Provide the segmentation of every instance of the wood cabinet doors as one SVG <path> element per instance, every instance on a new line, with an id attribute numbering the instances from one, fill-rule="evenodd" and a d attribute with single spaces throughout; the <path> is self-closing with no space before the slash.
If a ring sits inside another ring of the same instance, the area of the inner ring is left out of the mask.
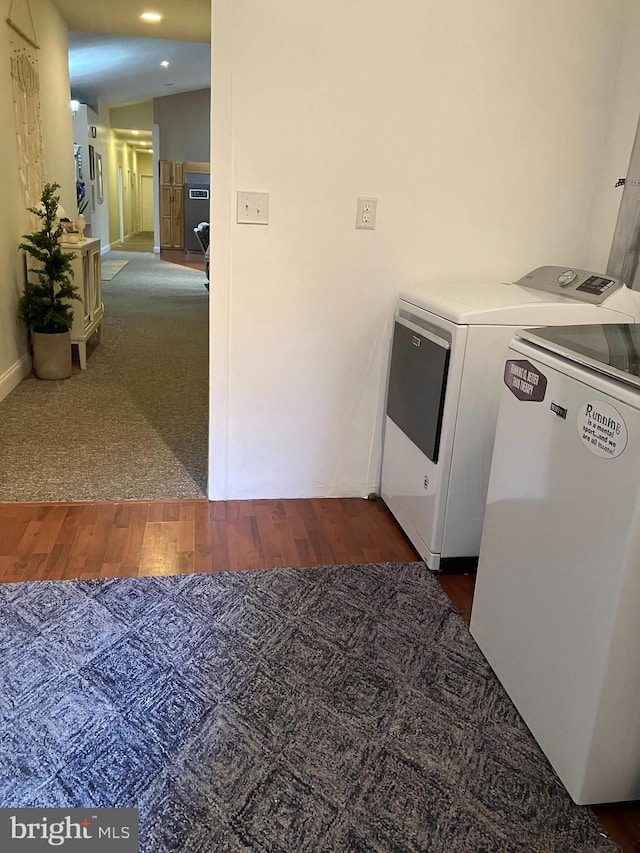
<path id="1" fill-rule="evenodd" d="M 159 164 L 160 170 L 160 249 L 177 249 L 184 250 L 184 172 L 182 163 L 164 160 L 160 160 Z"/>

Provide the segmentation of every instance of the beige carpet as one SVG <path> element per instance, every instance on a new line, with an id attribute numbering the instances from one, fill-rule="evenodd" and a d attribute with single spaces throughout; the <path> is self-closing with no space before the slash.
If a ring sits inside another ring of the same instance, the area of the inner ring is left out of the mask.
<path id="1" fill-rule="evenodd" d="M 87 370 L 81 372 L 74 346 L 74 368 L 70 379 L 55 382 L 38 380 L 31 374 L 0 404 L 0 501 L 41 501 L 113 499 L 196 498 L 206 495 L 208 399 L 208 297 L 203 273 L 162 261 L 152 256 L 129 257 L 131 262 L 111 281 L 103 283 L 105 313 L 102 342 L 93 339 L 88 348 Z M 118 253 L 109 253 L 106 260 L 124 260 Z"/>
<path id="2" fill-rule="evenodd" d="M 116 251 L 135 252 L 153 252 L 154 244 L 154 236 L 153 232 L 140 231 L 125 239 L 124 243 L 120 243 L 112 244 L 112 248 Z"/>

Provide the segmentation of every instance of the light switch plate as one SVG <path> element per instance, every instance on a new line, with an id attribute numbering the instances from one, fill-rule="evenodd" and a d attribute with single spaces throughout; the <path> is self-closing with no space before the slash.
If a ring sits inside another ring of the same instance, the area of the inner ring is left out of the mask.
<path id="1" fill-rule="evenodd" d="M 269 192 L 243 191 L 237 191 L 237 223 L 244 224 L 269 224 Z"/>

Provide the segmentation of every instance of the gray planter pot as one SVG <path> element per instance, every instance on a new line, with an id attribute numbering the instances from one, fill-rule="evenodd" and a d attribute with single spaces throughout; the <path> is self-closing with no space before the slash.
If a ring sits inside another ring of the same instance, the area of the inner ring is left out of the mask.
<path id="1" fill-rule="evenodd" d="M 65 379 L 71 376 L 72 364 L 71 333 L 69 332 L 52 334 L 32 332 L 31 335 L 33 351 L 33 367 L 38 378 L 49 380 Z"/>

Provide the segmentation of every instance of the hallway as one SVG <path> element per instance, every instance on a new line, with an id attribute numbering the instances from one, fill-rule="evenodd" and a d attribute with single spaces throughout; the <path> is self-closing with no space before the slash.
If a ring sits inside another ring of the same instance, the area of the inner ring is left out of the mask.
<path id="1" fill-rule="evenodd" d="M 101 341 L 94 337 L 87 347 L 87 370 L 80 370 L 76 350 L 71 378 L 51 383 L 29 375 L 0 404 L 3 429 L 0 438 L 0 455 L 5 461 L 0 471 L 0 501 L 58 501 L 173 498 L 200 498 L 206 495 L 208 399 L 208 295 L 203 272 L 166 262 L 149 253 L 111 252 L 103 260 L 127 260 L 126 266 L 102 285 L 105 310 Z"/>
<path id="2" fill-rule="evenodd" d="M 154 235 L 152 231 L 141 231 L 134 234 L 123 242 L 116 242 L 111 245 L 111 249 L 117 251 L 140 252 L 153 252 L 154 240 Z"/>
<path id="3" fill-rule="evenodd" d="M 204 257 L 202 253 L 192 251 L 170 250 L 161 250 L 159 257 L 161 260 L 187 267 L 193 269 L 204 271 L 205 267 Z M 112 251 L 125 252 L 140 252 L 153 253 L 154 241 L 154 237 L 153 232 L 146 232 L 142 231 L 135 234 L 123 243 L 116 243 L 112 245 Z"/>

